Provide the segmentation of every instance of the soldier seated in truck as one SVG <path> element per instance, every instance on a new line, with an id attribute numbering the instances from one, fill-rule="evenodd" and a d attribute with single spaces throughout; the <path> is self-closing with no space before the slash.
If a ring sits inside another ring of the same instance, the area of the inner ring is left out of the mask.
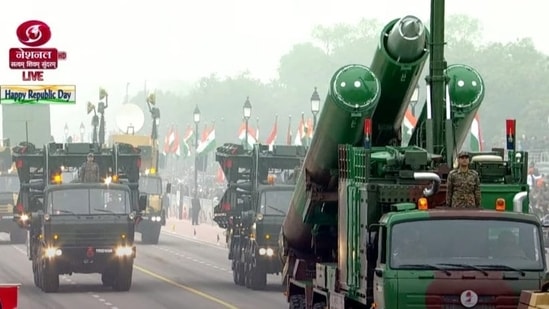
<path id="1" fill-rule="evenodd" d="M 494 255 L 498 257 L 504 257 L 524 259 L 528 259 L 524 251 L 518 243 L 517 238 L 511 231 L 507 230 L 502 232 L 498 236 L 497 243 L 494 249 Z"/>

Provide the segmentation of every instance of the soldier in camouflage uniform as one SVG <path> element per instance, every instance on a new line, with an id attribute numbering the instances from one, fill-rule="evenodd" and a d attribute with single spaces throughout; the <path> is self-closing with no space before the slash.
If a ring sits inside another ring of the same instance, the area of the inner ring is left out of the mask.
<path id="1" fill-rule="evenodd" d="M 468 152 L 463 151 L 458 154 L 458 168 L 451 171 L 448 176 L 446 202 L 447 206 L 458 208 L 481 208 L 481 203 L 480 180 L 477 172 L 469 169 L 469 162 L 470 156 Z"/>
<path id="2" fill-rule="evenodd" d="M 87 156 L 87 162 L 84 163 L 80 169 L 80 178 L 81 182 L 90 183 L 96 182 L 100 182 L 100 173 L 98 164 L 94 161 L 94 156 L 91 152 Z"/>

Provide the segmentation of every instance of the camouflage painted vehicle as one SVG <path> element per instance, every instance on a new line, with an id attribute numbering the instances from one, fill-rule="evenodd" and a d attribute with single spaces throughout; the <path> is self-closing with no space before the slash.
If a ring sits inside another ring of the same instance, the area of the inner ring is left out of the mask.
<path id="1" fill-rule="evenodd" d="M 482 207 L 478 209 L 445 208 L 446 180 L 464 136 L 483 97 L 484 83 L 475 69 L 462 65 L 446 67 L 444 60 L 444 1 L 432 0 L 431 35 L 420 20 L 412 16 L 391 21 L 382 31 L 378 50 L 370 67 L 355 64 L 342 67 L 334 75 L 308 151 L 279 237 L 286 297 L 290 308 L 385 308 L 517 308 L 521 291 L 540 289 L 546 271 L 542 227 L 537 217 L 528 213 L 526 176 L 528 164 L 528 153 L 514 150 L 515 121 L 510 120 L 507 127 L 508 151 L 497 149 L 490 152 L 472 154 L 470 167 L 478 172 L 481 183 Z M 429 47 L 430 61 L 425 118 L 419 122 L 412 137 L 411 145 L 401 146 L 401 125 L 412 94 L 417 84 Z"/>

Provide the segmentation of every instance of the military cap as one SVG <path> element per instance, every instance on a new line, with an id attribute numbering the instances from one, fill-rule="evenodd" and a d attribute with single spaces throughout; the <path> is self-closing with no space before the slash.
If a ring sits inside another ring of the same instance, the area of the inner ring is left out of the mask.
<path id="1" fill-rule="evenodd" d="M 460 153 L 459 151 L 458 158 L 465 157 L 469 157 L 470 159 L 470 155 L 469 152 L 465 151 L 461 151 Z"/>
<path id="2" fill-rule="evenodd" d="M 87 157 L 90 158 L 90 157 L 93 158 L 94 156 L 94 154 L 90 152 L 91 153 L 88 153 Z"/>

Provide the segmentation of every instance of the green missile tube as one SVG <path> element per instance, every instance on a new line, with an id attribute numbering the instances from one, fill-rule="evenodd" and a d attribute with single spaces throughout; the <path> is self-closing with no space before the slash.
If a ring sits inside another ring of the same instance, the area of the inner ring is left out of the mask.
<path id="1" fill-rule="evenodd" d="M 451 115 L 454 125 L 455 150 L 459 151 L 470 132 L 470 128 L 477 112 L 483 100 L 485 92 L 485 87 L 484 82 L 480 74 L 473 68 L 469 66 L 461 64 L 449 65 L 446 72 L 449 79 L 448 90 L 451 103 Z"/>
<path id="2" fill-rule="evenodd" d="M 415 88 L 428 56 L 428 50 L 429 36 L 428 31 L 419 18 L 412 16 L 406 16 L 400 19 L 396 19 L 388 23 L 383 29 L 380 36 L 379 44 L 370 67 L 373 73 L 379 78 L 381 85 L 381 92 L 379 102 L 372 119 L 373 129 L 372 146 L 381 146 L 394 145 L 396 141 L 400 141 L 400 132 L 408 104 Z"/>
<path id="3" fill-rule="evenodd" d="M 451 117 L 454 129 L 454 148 L 458 151 L 462 148 L 463 144 L 469 133 L 471 125 L 478 110 L 482 103 L 485 92 L 485 84 L 480 74 L 473 68 L 467 65 L 459 64 L 449 65 L 446 71 L 448 79 L 448 95 L 450 99 L 451 113 Z M 427 116 L 426 106 L 424 105 L 413 132 L 409 144 L 425 148 L 426 144 L 426 139 L 425 135 L 426 129 L 425 125 Z"/>
<path id="4" fill-rule="evenodd" d="M 332 76 L 328 93 L 322 108 L 313 137 L 304 161 L 290 204 L 290 208 L 283 224 L 282 231 L 284 239 L 290 247 L 305 250 L 310 247 L 311 235 L 311 226 L 307 219 L 308 210 L 318 205 L 311 204 L 307 205 L 306 177 L 316 185 L 327 188 L 332 178 L 330 171 L 338 168 L 338 144 L 344 144 L 361 145 L 363 141 L 363 129 L 364 119 L 372 116 L 378 102 L 380 94 L 380 82 L 368 67 L 361 65 L 354 64 L 342 67 Z"/>

